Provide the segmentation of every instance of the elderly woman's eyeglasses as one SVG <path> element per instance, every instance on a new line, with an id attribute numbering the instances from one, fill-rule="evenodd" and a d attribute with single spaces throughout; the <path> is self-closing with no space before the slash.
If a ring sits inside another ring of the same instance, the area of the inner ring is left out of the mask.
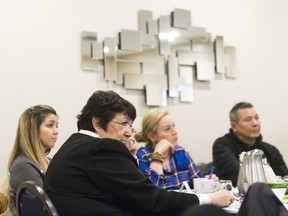
<path id="1" fill-rule="evenodd" d="M 136 131 L 133 127 L 129 125 L 125 122 L 120 122 L 113 120 L 111 120 L 111 121 L 123 126 L 123 127 L 126 131 L 130 131 L 133 135 L 134 133 L 135 135 Z"/>

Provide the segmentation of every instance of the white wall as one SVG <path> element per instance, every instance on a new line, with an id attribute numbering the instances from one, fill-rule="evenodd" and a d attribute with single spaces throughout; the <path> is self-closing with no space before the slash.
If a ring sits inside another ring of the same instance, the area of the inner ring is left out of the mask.
<path id="1" fill-rule="evenodd" d="M 286 97 L 288 90 L 287 82 L 288 78 L 287 58 L 288 42 L 288 33 L 286 25 L 288 4 L 286 0 L 245 0 L 239 1 L 231 0 L 106 0 L 11 0 L 0 2 L 0 98 L 1 102 L 0 119 L 0 178 L 5 176 L 7 161 L 14 142 L 16 128 L 19 116 L 26 108 L 36 104 L 45 103 L 54 107 L 60 115 L 60 133 L 57 145 L 52 152 L 51 157 L 72 132 L 76 131 L 76 116 L 92 92 L 99 89 L 114 89 L 127 99 L 134 103 L 138 111 L 138 117 L 133 125 L 139 130 L 142 117 L 148 109 L 145 105 L 143 91 L 128 91 L 119 86 L 104 81 L 102 73 L 85 72 L 81 71 L 80 46 L 80 35 L 82 31 L 90 31 L 97 32 L 100 40 L 106 37 L 113 37 L 122 29 L 128 29 L 137 30 L 137 10 L 142 9 L 151 10 L 155 18 L 169 14 L 174 8 L 189 9 L 192 13 L 192 22 L 194 26 L 205 27 L 213 36 L 220 35 L 224 36 L 224 44 L 235 46 L 237 50 L 238 78 L 234 80 L 218 79 L 212 81 L 207 89 L 195 88 L 195 102 L 183 105 L 176 100 L 169 100 L 168 109 L 176 121 L 179 132 L 180 144 L 188 150 L 196 162 L 207 162 L 212 159 L 211 147 L 214 140 L 229 130 L 228 113 L 231 107 L 237 102 L 244 100 L 252 102 L 259 113 L 262 121 L 262 133 L 265 140 L 277 146 L 281 151 L 288 163 L 288 151 L 285 145 L 288 140 L 286 123 L 288 119 L 288 103 Z"/>

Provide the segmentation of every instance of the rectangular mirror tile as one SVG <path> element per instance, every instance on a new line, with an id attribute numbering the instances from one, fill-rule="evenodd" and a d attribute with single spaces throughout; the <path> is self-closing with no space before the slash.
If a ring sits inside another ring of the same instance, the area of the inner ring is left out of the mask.
<path id="1" fill-rule="evenodd" d="M 162 86 L 162 87 L 167 89 L 167 76 L 165 75 L 159 75 L 141 74 L 124 74 L 124 87 L 127 89 L 144 90 L 144 87 L 149 84 L 150 85 L 157 85 Z"/>
<path id="2" fill-rule="evenodd" d="M 180 100 L 182 102 L 192 102 L 194 97 L 193 96 L 193 69 L 192 67 L 184 66 L 180 66 L 179 69 L 179 82 Z"/>
<path id="3" fill-rule="evenodd" d="M 116 84 L 120 84 L 123 85 L 124 83 L 124 74 L 127 73 L 131 73 L 140 74 L 141 72 L 141 64 L 138 62 L 117 62 L 116 65 L 117 73 L 117 77 Z"/>
<path id="4" fill-rule="evenodd" d="M 179 32 L 179 34 L 178 38 L 184 40 L 198 40 L 202 39 L 202 40 L 206 38 L 206 33 L 207 35 L 206 29 L 201 27 L 200 27 L 193 26 L 186 29 L 182 29 L 170 28 L 171 31 L 175 31 Z"/>
<path id="5" fill-rule="evenodd" d="M 168 41 L 168 39 L 161 39 L 161 34 L 168 34 L 170 30 L 170 20 L 169 16 L 160 16 L 159 20 L 158 18 L 159 28 L 159 54 L 162 55 L 169 55 L 170 51 L 170 45 Z"/>
<path id="6" fill-rule="evenodd" d="M 189 10 L 179 9 L 175 8 L 171 15 L 172 17 L 172 26 L 178 28 L 187 28 L 191 27 L 191 12 Z"/>
<path id="7" fill-rule="evenodd" d="M 120 33 L 119 34 L 119 48 L 122 50 L 134 52 L 141 52 L 142 50 L 142 46 L 141 35 L 140 31 L 128 30 L 122 29 Z"/>
<path id="8" fill-rule="evenodd" d="M 147 20 L 148 34 L 149 35 L 153 37 L 157 36 L 159 32 L 158 31 L 158 24 L 156 20 Z"/>
<path id="9" fill-rule="evenodd" d="M 143 45 L 148 45 L 152 48 L 157 48 L 158 40 L 158 36 L 157 38 L 158 32 L 158 24 L 156 20 L 147 20 L 147 24 L 148 32 L 145 36 L 145 41 L 146 42 L 142 41 Z"/>
<path id="10" fill-rule="evenodd" d="M 227 78 L 231 78 L 236 79 L 237 77 L 237 73 L 236 64 L 237 66 L 236 59 L 236 48 L 232 46 L 225 46 L 225 75 Z"/>
<path id="11" fill-rule="evenodd" d="M 214 79 L 215 75 L 215 66 L 214 62 L 211 62 L 197 61 L 196 66 L 196 72 L 197 80 L 202 81 L 209 81 L 213 79 Z"/>
<path id="12" fill-rule="evenodd" d="M 192 86 L 191 85 L 187 85 L 183 84 L 184 85 L 181 85 L 180 97 L 180 101 L 183 102 L 192 102 L 194 101 L 194 97 L 193 93 L 194 91 Z"/>
<path id="13" fill-rule="evenodd" d="M 215 47 L 215 54 L 216 68 L 216 72 L 219 73 L 224 73 L 225 69 L 224 56 L 224 46 L 223 37 L 221 36 L 217 36 L 214 43 Z"/>
<path id="14" fill-rule="evenodd" d="M 149 84 L 145 86 L 146 102 L 147 105 L 150 106 L 167 106 L 167 88 L 164 87 L 159 85 L 151 85 Z"/>
<path id="15" fill-rule="evenodd" d="M 177 52 L 178 60 L 179 65 L 194 65 L 197 61 L 201 61 L 214 62 L 214 57 L 212 52 L 210 53 L 201 52 L 195 51 L 179 51 Z"/>
<path id="16" fill-rule="evenodd" d="M 152 11 L 146 10 L 139 10 L 138 13 L 138 28 L 144 35 L 147 34 L 148 34 L 147 23 L 148 20 L 152 20 L 153 19 L 152 15 L 153 17 Z"/>
<path id="17" fill-rule="evenodd" d="M 162 62 L 164 57 L 159 55 L 158 51 L 155 47 L 155 49 L 151 48 L 147 48 L 141 52 L 134 53 L 128 52 L 123 52 L 122 50 L 118 50 L 117 53 L 117 58 L 116 56 L 117 61 L 121 60 L 122 61 L 126 61 L 149 62 L 158 63 Z"/>
<path id="18" fill-rule="evenodd" d="M 97 60 L 103 60 L 104 58 L 103 47 L 104 49 L 103 44 L 104 43 L 98 42 L 92 42 L 92 59 Z"/>
<path id="19" fill-rule="evenodd" d="M 143 62 L 142 66 L 143 66 L 142 70 L 143 74 L 153 74 L 157 75 L 155 74 L 163 75 L 165 74 L 164 61 L 163 64 L 159 63 L 155 63 Z"/>
<path id="20" fill-rule="evenodd" d="M 81 37 L 81 48 L 82 64 L 81 66 L 83 70 L 90 70 L 94 71 L 97 70 L 98 63 L 97 60 L 93 59 L 93 53 L 92 48 L 93 50 L 93 44 L 96 43 L 97 39 L 97 34 L 93 32 L 82 32 Z"/>
<path id="21" fill-rule="evenodd" d="M 177 57 L 173 56 L 169 56 L 168 61 L 168 93 L 169 97 L 179 97 L 179 92 L 178 87 L 179 83 L 178 74 L 178 66 Z"/>
<path id="22" fill-rule="evenodd" d="M 108 37 L 104 39 L 104 73 L 105 79 L 111 81 L 115 81 L 117 77 L 116 70 L 116 50 L 115 52 L 116 46 L 116 42 L 115 38 L 108 38 Z"/>
<path id="23" fill-rule="evenodd" d="M 142 40 L 142 45 L 147 45 L 151 47 L 155 47 L 156 45 L 156 37 L 155 37 L 158 33 L 158 24 L 156 20 L 153 20 L 152 13 L 152 11 L 144 10 L 139 10 L 138 13 L 138 28 L 141 34 Z"/>

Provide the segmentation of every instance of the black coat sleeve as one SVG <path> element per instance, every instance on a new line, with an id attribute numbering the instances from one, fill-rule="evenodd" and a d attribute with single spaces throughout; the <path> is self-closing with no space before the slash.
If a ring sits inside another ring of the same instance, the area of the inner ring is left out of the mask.
<path id="1" fill-rule="evenodd" d="M 224 138 L 219 138 L 214 142 L 212 151 L 213 153 L 213 162 L 215 166 L 215 173 L 220 179 L 231 180 L 234 186 L 238 185 L 237 184 L 237 181 L 239 169 L 239 159 L 235 155 L 229 146 L 229 143 L 226 142 Z"/>

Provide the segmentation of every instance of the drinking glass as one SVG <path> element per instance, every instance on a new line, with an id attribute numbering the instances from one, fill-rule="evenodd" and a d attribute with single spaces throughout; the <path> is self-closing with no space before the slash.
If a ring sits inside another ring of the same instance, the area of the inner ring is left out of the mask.
<path id="1" fill-rule="evenodd" d="M 231 180 L 220 180 L 219 183 L 220 184 L 219 189 L 225 189 L 229 191 L 232 191 L 233 187 L 232 182 Z"/>

